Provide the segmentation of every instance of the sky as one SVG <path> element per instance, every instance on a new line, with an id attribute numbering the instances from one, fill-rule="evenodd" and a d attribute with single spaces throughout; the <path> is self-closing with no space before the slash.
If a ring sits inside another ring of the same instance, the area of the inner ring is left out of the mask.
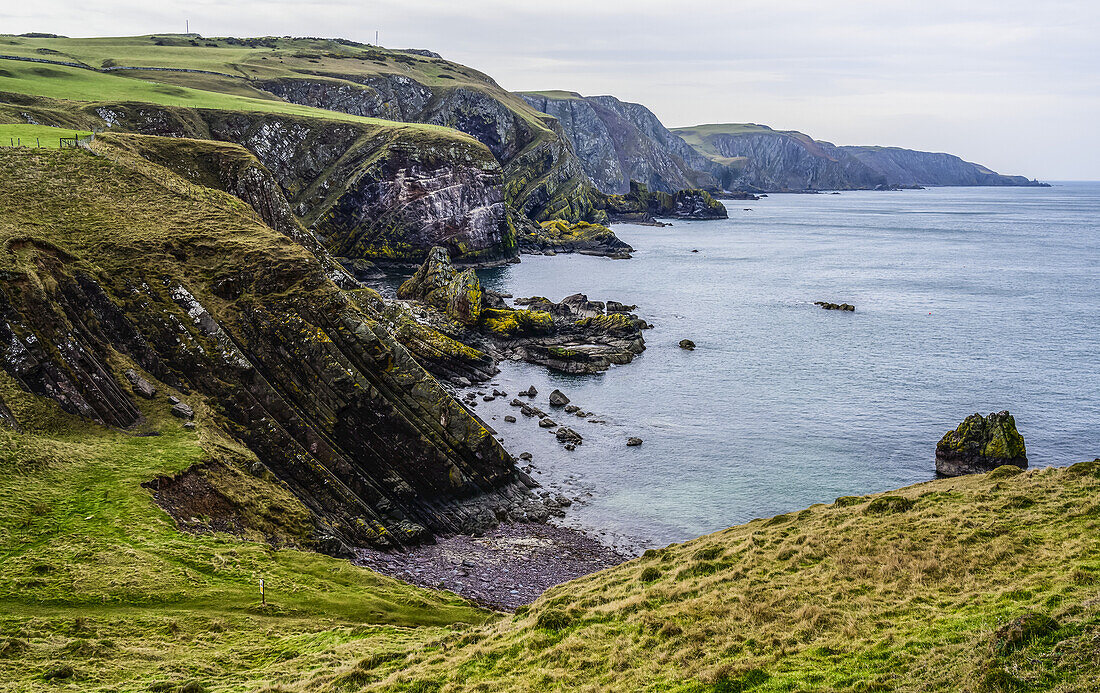
<path id="1" fill-rule="evenodd" d="M 718 122 L 757 122 L 781 129 L 796 129 L 836 144 L 875 144 L 954 153 L 1002 172 L 1049 180 L 1100 180 L 1100 0 L 772 0 L 750 3 L 737 0 L 682 2 L 571 0 L 377 0 L 100 0 L 90 4 L 68 0 L 0 1 L 0 33 L 49 32 L 72 36 L 113 36 L 183 31 L 187 19 L 191 30 L 209 36 L 280 35 L 342 37 L 372 43 L 378 30 L 381 45 L 392 48 L 427 48 L 489 74 L 511 90 L 565 89 L 587 95 L 609 94 L 646 105 L 669 127 Z"/>

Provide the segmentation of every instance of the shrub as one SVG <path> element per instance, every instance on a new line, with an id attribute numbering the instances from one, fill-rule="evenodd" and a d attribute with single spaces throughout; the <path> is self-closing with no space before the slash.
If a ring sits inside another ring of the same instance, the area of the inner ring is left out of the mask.
<path id="1" fill-rule="evenodd" d="M 1023 473 L 1023 471 L 1020 467 L 1013 465 L 1002 465 L 987 473 L 987 478 L 992 479 L 996 479 L 1009 478 Z"/>
<path id="2" fill-rule="evenodd" d="M 898 496 L 882 496 L 871 501 L 864 511 L 865 514 L 872 515 L 880 515 L 898 513 L 907 511 L 913 507 L 915 501 L 911 499 Z"/>
<path id="3" fill-rule="evenodd" d="M 572 623 L 572 618 L 565 612 L 558 608 L 551 607 L 543 610 L 538 615 L 536 619 L 536 627 L 543 629 L 554 631 L 559 631 L 569 627 Z"/>
<path id="4" fill-rule="evenodd" d="M 660 578 L 661 572 L 656 566 L 649 566 L 642 571 L 640 575 L 640 580 L 643 582 L 652 582 Z"/>

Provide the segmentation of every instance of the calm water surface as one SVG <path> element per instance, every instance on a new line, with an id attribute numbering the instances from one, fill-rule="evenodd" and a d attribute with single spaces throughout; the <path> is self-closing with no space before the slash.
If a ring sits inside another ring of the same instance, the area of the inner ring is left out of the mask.
<path id="1" fill-rule="evenodd" d="M 511 394 L 534 383 L 541 407 L 554 386 L 608 423 L 597 424 L 554 413 L 585 436 L 585 444 L 569 454 L 531 420 L 505 424 L 506 401 L 482 404 L 477 410 L 500 432 L 511 452 L 532 451 L 542 480 L 574 492 L 586 501 L 570 511 L 570 521 L 658 545 L 846 495 L 880 491 L 934 478 L 934 444 L 969 413 L 1011 410 L 1025 438 L 1031 466 L 1062 465 L 1100 456 L 1100 183 L 1065 183 L 1049 189 L 946 188 L 898 192 L 854 192 L 837 195 L 775 195 L 757 202 L 726 201 L 730 220 L 680 223 L 664 228 L 618 225 L 615 232 L 637 250 L 632 261 L 579 256 L 523 257 L 522 264 L 482 272 L 485 286 L 519 296 L 543 295 L 555 300 L 576 292 L 638 305 L 638 313 L 657 327 L 645 333 L 647 349 L 635 362 L 596 376 L 565 377 L 528 364 L 506 363 L 497 381 Z M 816 300 L 853 303 L 856 313 L 827 312 L 811 304 Z M 642 447 L 627 448 L 624 440 L 633 434 L 644 439 Z M 682 337 L 697 343 L 694 353 L 677 348 Z"/>

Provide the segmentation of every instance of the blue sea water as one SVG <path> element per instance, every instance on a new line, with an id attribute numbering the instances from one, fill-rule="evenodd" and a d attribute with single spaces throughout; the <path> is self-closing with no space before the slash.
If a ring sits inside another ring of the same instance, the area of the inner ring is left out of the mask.
<path id="1" fill-rule="evenodd" d="M 569 512 L 569 522 L 659 545 L 836 498 L 882 491 L 934 478 L 934 448 L 940 437 L 971 413 L 1011 410 L 1026 441 L 1030 466 L 1064 465 L 1100 456 L 1100 183 L 1063 183 L 1051 188 L 943 188 L 915 191 L 772 196 L 757 202 L 727 201 L 729 220 L 679 223 L 665 228 L 617 225 L 614 231 L 637 250 L 630 261 L 576 255 L 524 256 L 521 264 L 481 272 L 484 286 L 519 296 L 541 295 L 557 300 L 576 292 L 638 305 L 638 314 L 657 326 L 645 333 L 647 350 L 632 363 L 595 376 L 563 376 L 529 364 L 507 362 L 497 382 L 511 394 L 534 383 L 542 407 L 555 386 L 606 423 L 591 423 L 556 411 L 553 418 L 580 431 L 586 443 L 569 453 L 531 419 L 503 423 L 508 399 L 482 404 L 477 411 L 499 431 L 511 452 L 532 451 L 538 479 L 582 498 Z M 853 303 L 856 312 L 825 311 L 813 305 L 816 300 Z M 677 347 L 684 337 L 699 345 L 692 353 Z M 628 435 L 645 439 L 641 447 L 625 447 Z"/>

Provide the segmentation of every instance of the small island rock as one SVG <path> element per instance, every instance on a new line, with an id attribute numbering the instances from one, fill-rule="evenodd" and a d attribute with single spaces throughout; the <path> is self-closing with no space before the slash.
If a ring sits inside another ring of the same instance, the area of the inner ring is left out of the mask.
<path id="1" fill-rule="evenodd" d="M 679 343 L 679 348 L 686 350 L 694 350 L 696 347 L 695 343 L 691 340 L 687 339 L 682 339 Z"/>
<path id="2" fill-rule="evenodd" d="M 976 413 L 968 416 L 958 428 L 945 434 L 936 447 L 936 468 L 939 475 L 950 476 L 987 472 L 1003 465 L 1012 465 L 1025 470 L 1028 465 L 1024 440 L 1018 431 L 1014 419 L 1007 410 L 984 417 Z"/>
<path id="3" fill-rule="evenodd" d="M 569 404 L 570 402 L 569 398 L 559 390 L 555 389 L 549 396 L 549 401 L 551 405 L 560 407 Z"/>

